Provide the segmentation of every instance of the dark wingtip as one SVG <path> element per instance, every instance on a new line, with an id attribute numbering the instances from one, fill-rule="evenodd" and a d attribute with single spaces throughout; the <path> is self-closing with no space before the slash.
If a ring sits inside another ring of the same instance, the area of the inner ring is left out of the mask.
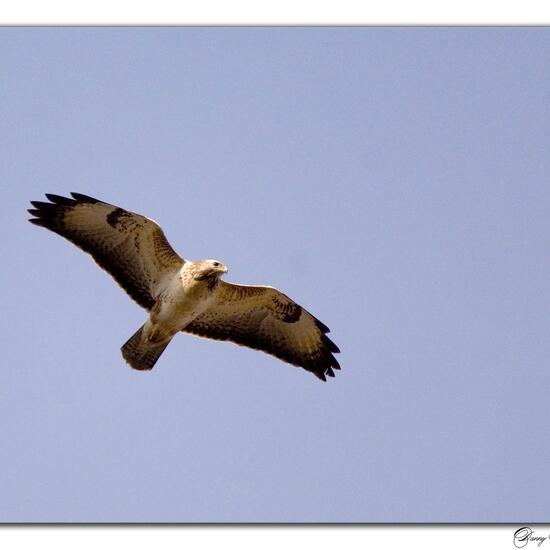
<path id="1" fill-rule="evenodd" d="M 340 353 L 340 349 L 326 335 L 326 333 L 322 333 L 320 336 L 320 345 L 317 351 L 318 355 L 312 368 L 306 370 L 311 370 L 317 377 L 323 381 L 326 381 L 326 376 L 333 378 L 335 377 L 334 370 L 342 370 L 337 360 L 333 354 Z M 317 328 L 325 327 L 322 323 L 317 321 Z"/>
<path id="2" fill-rule="evenodd" d="M 27 220 L 29 221 L 29 222 L 38 226 L 46 227 L 46 222 L 44 219 L 38 218 L 32 218 Z"/>
<path id="3" fill-rule="evenodd" d="M 52 203 L 66 206 L 70 206 L 74 205 L 76 201 L 72 199 L 58 195 L 49 193 L 44 194 Z"/>
<path id="4" fill-rule="evenodd" d="M 45 202 L 41 201 L 30 201 L 30 202 L 34 207 L 38 209 L 47 208 L 52 206 L 52 203 Z"/>
<path id="5" fill-rule="evenodd" d="M 325 335 L 323 335 L 322 340 L 323 344 L 325 345 L 327 349 L 333 353 L 340 353 L 340 350 L 332 340 Z"/>
<path id="6" fill-rule="evenodd" d="M 71 196 L 78 201 L 88 203 L 94 204 L 100 202 L 99 200 L 89 196 L 80 193 L 72 192 L 71 191 Z"/>
<path id="7" fill-rule="evenodd" d="M 316 326 L 320 329 L 321 332 L 325 334 L 330 333 L 330 330 L 326 325 L 316 318 L 314 318 Z"/>

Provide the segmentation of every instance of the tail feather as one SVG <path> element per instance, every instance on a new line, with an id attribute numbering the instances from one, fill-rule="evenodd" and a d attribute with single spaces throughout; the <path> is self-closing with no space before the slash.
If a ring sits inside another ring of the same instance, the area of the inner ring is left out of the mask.
<path id="1" fill-rule="evenodd" d="M 164 343 L 158 345 L 154 345 L 148 342 L 144 342 L 142 337 L 143 325 L 121 348 L 122 355 L 128 364 L 133 368 L 137 370 L 151 370 L 170 342 L 170 340 Z"/>

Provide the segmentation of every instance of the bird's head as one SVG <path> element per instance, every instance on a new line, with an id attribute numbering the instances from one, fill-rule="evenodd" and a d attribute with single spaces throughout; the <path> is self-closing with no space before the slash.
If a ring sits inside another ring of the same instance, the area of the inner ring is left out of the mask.
<path id="1" fill-rule="evenodd" d="M 224 274 L 228 272 L 228 267 L 221 262 L 217 260 L 207 259 L 209 260 L 202 260 L 194 263 L 195 270 L 194 279 L 200 281 L 202 281 L 213 278 L 218 278 Z"/>

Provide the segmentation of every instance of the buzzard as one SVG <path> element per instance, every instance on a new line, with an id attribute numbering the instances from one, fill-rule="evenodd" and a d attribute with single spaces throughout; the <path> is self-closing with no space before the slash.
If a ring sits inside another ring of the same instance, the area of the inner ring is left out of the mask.
<path id="1" fill-rule="evenodd" d="M 122 356 L 133 369 L 150 371 L 173 337 L 180 331 L 200 337 L 232 342 L 268 353 L 292 365 L 303 368 L 324 381 L 340 367 L 334 355 L 340 349 L 326 336 L 330 329 L 279 290 L 269 286 L 253 286 L 223 282 L 220 277 L 229 271 L 222 262 L 215 260 L 189 261 L 179 256 L 169 244 L 161 228 L 151 219 L 79 193 L 71 193 L 71 198 L 46 193 L 50 202 L 30 201 L 34 208 L 27 211 L 33 216 L 30 222 L 59 234 L 90 254 L 100 267 L 106 270 L 135 301 L 149 312 L 148 319 L 121 348 Z"/>

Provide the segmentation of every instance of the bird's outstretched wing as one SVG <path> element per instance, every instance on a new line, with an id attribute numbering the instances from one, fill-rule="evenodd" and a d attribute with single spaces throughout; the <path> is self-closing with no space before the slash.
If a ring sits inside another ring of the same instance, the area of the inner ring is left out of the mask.
<path id="1" fill-rule="evenodd" d="M 219 281 L 214 299 L 207 310 L 192 321 L 182 331 L 202 337 L 218 340 L 225 340 L 265 352 L 293 365 L 308 370 L 325 382 L 327 376 L 334 376 L 333 369 L 341 369 L 333 353 L 339 353 L 338 348 L 326 335 L 330 330 L 312 315 L 281 292 L 272 287 L 239 285 Z"/>
<path id="2" fill-rule="evenodd" d="M 71 193 L 73 199 L 51 194 L 45 194 L 51 202 L 30 201 L 34 208 L 28 211 L 35 217 L 29 220 L 33 224 L 44 227 L 64 237 L 91 255 L 98 265 L 110 273 L 119 284 L 138 304 L 147 309 L 151 309 L 167 282 L 181 267 L 185 261 L 176 254 L 166 239 L 160 227 L 153 221 L 143 216 L 79 193 Z"/>

